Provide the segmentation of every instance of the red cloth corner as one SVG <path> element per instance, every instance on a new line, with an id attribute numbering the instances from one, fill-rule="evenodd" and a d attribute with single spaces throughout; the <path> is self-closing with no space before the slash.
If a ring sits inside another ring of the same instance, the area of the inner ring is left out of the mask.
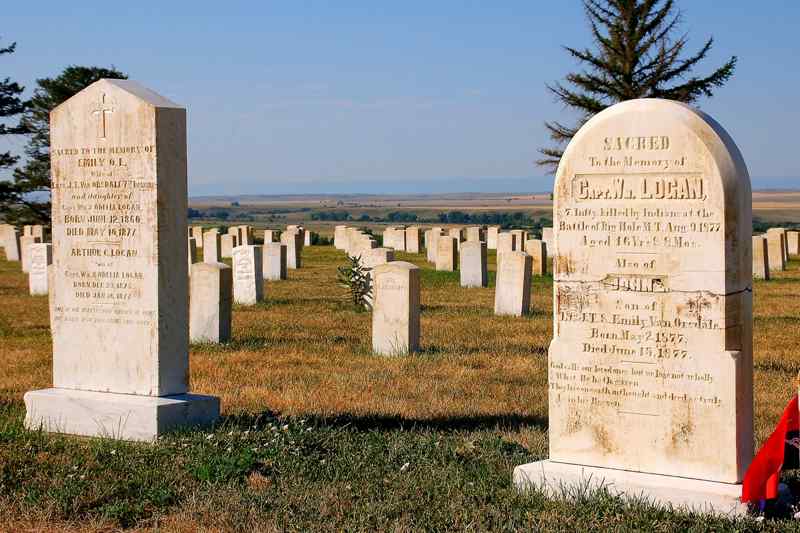
<path id="1" fill-rule="evenodd" d="M 757 502 L 777 498 L 780 474 L 785 463 L 796 464 L 798 459 L 786 457 L 787 448 L 797 455 L 798 451 L 797 433 L 800 429 L 800 413 L 798 413 L 798 398 L 796 394 L 786 407 L 780 421 L 771 435 L 764 443 L 749 467 L 743 481 L 741 502 Z"/>

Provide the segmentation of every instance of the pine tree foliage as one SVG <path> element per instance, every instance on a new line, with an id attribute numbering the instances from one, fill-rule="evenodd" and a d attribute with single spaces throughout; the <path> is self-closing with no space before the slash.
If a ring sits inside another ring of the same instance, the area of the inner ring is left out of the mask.
<path id="1" fill-rule="evenodd" d="M 360 256 L 348 256 L 349 264 L 343 267 L 337 267 L 337 277 L 340 286 L 348 290 L 348 294 L 347 299 L 353 306 L 356 311 L 360 311 L 370 308 L 369 299 L 372 294 L 372 289 L 371 268 L 364 266 Z"/>
<path id="2" fill-rule="evenodd" d="M 3 136 L 20 135 L 26 133 L 26 129 L 21 125 L 17 119 L 26 109 L 26 103 L 21 96 L 25 88 L 7 77 L 0 80 L 0 140 Z M 7 195 L 6 190 L 11 186 L 10 182 L 4 180 L 6 171 L 14 166 L 19 161 L 19 155 L 15 155 L 10 151 L 2 151 L 0 155 L 0 188 L 0 202 Z M 17 43 L 12 43 L 8 46 L 0 47 L 0 56 L 14 53 Z"/>
<path id="3" fill-rule="evenodd" d="M 711 97 L 716 89 L 724 85 L 733 75 L 737 60 L 735 56 L 710 74 L 696 77 L 690 73 L 710 54 L 714 41 L 710 37 L 695 54 L 687 55 L 688 35 L 676 34 L 682 21 L 682 13 L 676 8 L 675 0 L 583 0 L 584 8 L 595 49 L 580 49 L 565 47 L 566 51 L 584 67 L 583 71 L 566 75 L 565 82 L 546 86 L 556 99 L 580 114 L 576 125 L 570 126 L 557 121 L 544 123 L 556 146 L 540 149 L 543 158 L 536 162 L 554 172 L 557 167 L 565 145 L 593 115 L 618 102 L 640 98 L 662 98 L 692 104 L 702 97 Z"/>
<path id="4" fill-rule="evenodd" d="M 128 76 L 114 68 L 69 66 L 59 75 L 53 78 L 45 78 L 37 80 L 37 87 L 24 112 L 20 125 L 29 136 L 25 151 L 26 160 L 24 166 L 16 168 L 14 172 L 14 179 L 0 197 L 0 216 L 17 225 L 41 223 L 50 224 L 50 205 L 49 196 L 51 180 L 50 171 L 50 132 L 49 115 L 50 111 L 95 81 L 105 78 L 124 79 Z"/>

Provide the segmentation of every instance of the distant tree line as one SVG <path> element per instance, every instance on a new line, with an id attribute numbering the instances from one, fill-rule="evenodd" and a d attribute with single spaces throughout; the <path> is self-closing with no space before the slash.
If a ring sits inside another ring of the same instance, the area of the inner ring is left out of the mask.
<path id="1" fill-rule="evenodd" d="M 753 218 L 753 233 L 756 234 L 765 233 L 769 229 L 775 227 L 780 227 L 790 229 L 800 229 L 800 223 L 790 222 L 766 222 L 761 220 L 757 218 Z"/>
<path id="2" fill-rule="evenodd" d="M 351 220 L 351 216 L 349 212 L 345 211 L 319 211 L 311 214 L 311 220 L 320 221 L 344 221 Z"/>
<path id="3" fill-rule="evenodd" d="M 498 225 L 504 228 L 517 227 L 527 227 L 535 229 L 551 225 L 551 220 L 547 218 L 534 218 L 528 213 L 520 211 L 514 212 L 493 212 L 467 213 L 460 211 L 451 211 L 438 214 L 438 222 L 446 224 L 485 225 Z"/>

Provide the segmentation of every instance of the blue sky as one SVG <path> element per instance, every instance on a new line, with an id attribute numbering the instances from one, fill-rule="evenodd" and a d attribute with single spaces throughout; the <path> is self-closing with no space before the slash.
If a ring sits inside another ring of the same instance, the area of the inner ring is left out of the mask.
<path id="1" fill-rule="evenodd" d="M 55 75 L 68 64 L 116 66 L 138 81 L 188 108 L 190 193 L 199 194 L 362 192 L 435 192 L 477 190 L 545 191 L 551 189 L 552 179 L 533 164 L 539 147 L 548 142 L 542 121 L 570 117 L 543 86 L 576 68 L 560 45 L 580 47 L 591 44 L 579 1 L 407 1 L 157 2 L 59 1 L 4 4 L 0 43 L 18 41 L 17 54 L 0 58 L 0 74 L 20 81 L 32 89 L 35 78 Z M 694 51 L 711 34 L 717 44 L 701 73 L 721 64 L 731 55 L 739 56 L 739 67 L 733 81 L 701 106 L 728 129 L 744 153 L 755 187 L 800 187 L 800 143 L 796 132 L 800 119 L 800 46 L 797 39 L 800 4 L 797 0 L 765 0 L 756 4 L 738 0 L 722 2 L 679 0 Z"/>

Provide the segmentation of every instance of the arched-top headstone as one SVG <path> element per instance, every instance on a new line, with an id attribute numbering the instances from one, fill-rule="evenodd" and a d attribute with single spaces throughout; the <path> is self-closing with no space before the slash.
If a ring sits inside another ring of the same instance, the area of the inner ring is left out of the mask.
<path id="1" fill-rule="evenodd" d="M 750 180 L 743 158 L 730 136 L 712 118 L 681 103 L 651 99 L 624 102 L 599 113 L 580 129 L 561 159 L 555 183 L 554 336 L 549 352 L 549 432 L 551 461 L 732 483 L 740 482 L 753 454 L 752 403 L 752 229 Z"/>

